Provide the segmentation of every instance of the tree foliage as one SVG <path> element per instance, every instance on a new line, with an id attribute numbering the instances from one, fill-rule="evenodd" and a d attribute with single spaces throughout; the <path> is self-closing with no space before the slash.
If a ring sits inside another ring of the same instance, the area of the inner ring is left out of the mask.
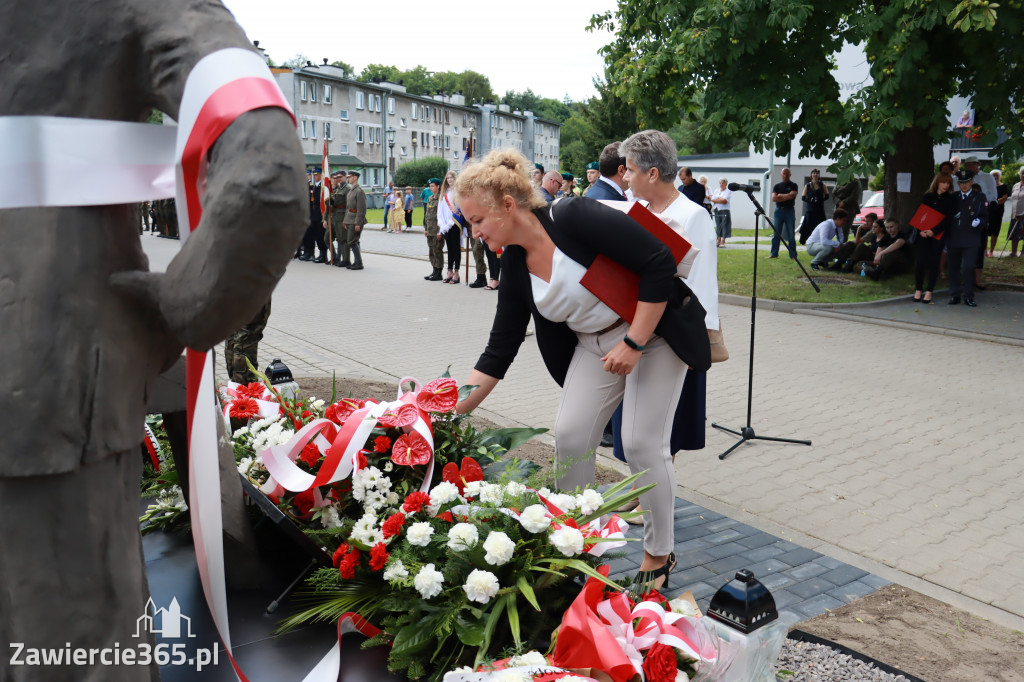
<path id="1" fill-rule="evenodd" d="M 1017 58 L 1024 22 L 1020 0 L 1009 0 L 996 18 L 997 4 L 984 0 L 835 0 L 831 3 L 811 3 L 806 0 L 619 0 L 617 10 L 593 17 L 592 26 L 612 29 L 617 38 L 602 50 L 615 92 L 635 104 L 642 125 L 669 127 L 682 117 L 695 124 L 699 135 L 715 143 L 738 137 L 752 141 L 758 150 L 772 149 L 784 155 L 798 133 L 805 154 L 833 158 L 841 180 L 868 173 L 884 160 L 895 191 L 895 172 L 913 172 L 915 200 L 929 179 L 932 145 L 949 139 L 948 101 L 954 94 L 969 97 L 990 131 L 981 143 L 995 144 L 996 127 L 1005 127 L 1009 139 L 996 147 L 993 154 L 1007 161 L 1024 153 L 1024 111 L 1016 109 L 1024 99 L 1024 63 Z M 833 73 L 836 55 L 845 43 L 863 46 L 872 79 L 847 97 L 842 93 Z"/>
<path id="2" fill-rule="evenodd" d="M 567 104 L 560 100 L 538 96 L 530 88 L 522 92 L 507 91 L 501 99 L 501 103 L 509 105 L 513 110 L 532 111 L 536 116 L 561 123 L 563 123 L 574 113 L 575 109 L 571 103 Z"/>
<path id="3" fill-rule="evenodd" d="M 432 177 L 442 178 L 448 169 L 448 163 L 446 159 L 440 156 L 431 156 L 406 162 L 398 166 L 395 172 L 394 179 L 397 186 L 407 186 L 422 187 L 427 185 L 427 180 Z"/>
<path id="4" fill-rule="evenodd" d="M 408 93 L 415 95 L 431 95 L 443 93 L 449 95 L 461 92 L 465 97 L 467 103 L 483 102 L 495 99 L 488 77 L 471 69 L 460 72 L 447 71 L 439 72 L 430 72 L 421 64 L 409 70 L 402 70 L 390 65 L 376 64 L 369 64 L 359 73 L 358 80 L 365 82 L 385 80 L 405 86 Z"/>

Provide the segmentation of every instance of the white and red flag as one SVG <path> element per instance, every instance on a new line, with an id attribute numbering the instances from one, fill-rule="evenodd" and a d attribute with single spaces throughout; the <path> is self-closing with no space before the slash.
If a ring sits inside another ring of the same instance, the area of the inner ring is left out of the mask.
<path id="1" fill-rule="evenodd" d="M 328 149 L 327 140 L 324 140 L 324 146 L 322 164 L 322 178 L 320 204 L 321 204 L 321 213 L 326 215 L 327 205 L 327 200 L 331 192 L 331 186 L 330 173 L 328 159 Z"/>

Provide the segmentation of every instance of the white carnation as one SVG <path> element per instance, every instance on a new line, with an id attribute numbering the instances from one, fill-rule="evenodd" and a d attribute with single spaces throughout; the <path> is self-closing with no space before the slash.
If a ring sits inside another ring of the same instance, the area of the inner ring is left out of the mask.
<path id="1" fill-rule="evenodd" d="M 567 526 L 563 526 L 550 534 L 550 542 L 564 555 L 570 557 L 580 553 L 583 549 L 584 539 L 582 534 L 578 529 Z"/>
<path id="2" fill-rule="evenodd" d="M 538 489 L 537 492 L 538 496 L 543 497 L 549 499 L 552 494 L 551 490 L 545 487 Z"/>
<path id="3" fill-rule="evenodd" d="M 407 531 L 406 536 L 409 543 L 415 546 L 427 546 L 434 531 L 428 522 L 418 522 L 411 525 Z"/>
<path id="4" fill-rule="evenodd" d="M 592 514 L 604 504 L 603 496 L 596 490 L 592 489 L 585 489 L 582 494 L 576 496 L 575 501 L 581 512 L 585 515 Z"/>
<path id="5" fill-rule="evenodd" d="M 394 559 L 389 562 L 383 574 L 383 577 L 385 581 L 391 582 L 408 577 L 409 574 L 402 561 L 398 559 Z"/>
<path id="6" fill-rule="evenodd" d="M 470 549 L 476 545 L 479 539 L 478 531 L 475 525 L 467 523 L 458 523 L 453 526 L 449 532 L 449 540 L 447 544 L 448 548 L 454 551 L 461 551 Z"/>
<path id="7" fill-rule="evenodd" d="M 250 429 L 246 426 L 243 426 L 236 430 L 232 434 L 232 438 L 236 439 L 248 434 Z"/>
<path id="8" fill-rule="evenodd" d="M 573 495 L 558 493 L 554 493 L 547 497 L 550 502 L 561 510 L 566 513 L 570 512 L 576 509 L 576 499 Z"/>
<path id="9" fill-rule="evenodd" d="M 508 662 L 509 667 L 534 667 L 547 666 L 548 662 L 544 655 L 536 651 L 531 651 L 522 655 L 512 657 Z M 566 678 L 559 678 L 562 680 L 568 679 Z"/>
<path id="10" fill-rule="evenodd" d="M 485 503 L 490 504 L 499 505 L 503 502 L 504 496 L 504 490 L 502 486 L 495 484 L 487 484 L 480 490 L 480 500 Z"/>
<path id="11" fill-rule="evenodd" d="M 689 617 L 696 617 L 697 613 L 695 607 L 690 601 L 680 598 L 676 598 L 669 601 L 668 605 L 671 612 Z"/>
<path id="12" fill-rule="evenodd" d="M 468 498 L 474 498 L 479 496 L 484 486 L 489 485 L 482 480 L 480 481 L 472 481 L 467 483 L 464 487 L 464 496 Z"/>
<path id="13" fill-rule="evenodd" d="M 500 566 L 505 564 L 512 558 L 516 544 L 503 532 L 499 531 L 491 531 L 482 546 L 486 552 L 485 561 L 491 565 Z"/>
<path id="14" fill-rule="evenodd" d="M 310 408 L 315 411 L 322 413 L 325 406 L 325 401 L 322 399 L 314 399 L 310 404 Z"/>
<path id="15" fill-rule="evenodd" d="M 509 497 L 519 497 L 525 494 L 527 489 L 525 485 L 517 481 L 509 481 L 505 486 L 505 495 Z"/>
<path id="16" fill-rule="evenodd" d="M 535 504 L 525 508 L 521 514 L 519 520 L 523 527 L 528 531 L 532 533 L 538 533 L 546 531 L 550 525 L 550 519 L 547 514 L 547 510 L 543 505 Z"/>
<path id="17" fill-rule="evenodd" d="M 443 575 L 435 569 L 434 564 L 431 563 L 424 566 L 417 574 L 414 580 L 414 586 L 419 592 L 424 599 L 429 599 L 441 593 L 443 582 Z"/>
<path id="18" fill-rule="evenodd" d="M 497 577 L 492 573 L 484 570 L 474 569 L 468 576 L 463 588 L 466 593 L 469 600 L 484 604 L 488 603 L 498 591 L 499 585 Z"/>
<path id="19" fill-rule="evenodd" d="M 342 526 L 342 522 L 338 513 L 337 508 L 332 505 L 327 507 L 326 511 L 321 515 L 320 519 L 325 528 L 333 529 L 334 528 L 339 528 Z"/>
<path id="20" fill-rule="evenodd" d="M 247 476 L 255 457 L 248 456 L 241 459 L 238 464 L 237 467 L 238 470 L 242 475 Z"/>
<path id="21" fill-rule="evenodd" d="M 449 503 L 459 498 L 459 492 L 457 486 L 447 481 L 443 481 L 436 486 L 430 491 L 431 505 L 441 505 Z"/>
<path id="22" fill-rule="evenodd" d="M 387 493 L 386 498 L 388 504 L 394 506 L 398 504 L 400 500 L 399 496 L 396 492 L 392 491 Z"/>

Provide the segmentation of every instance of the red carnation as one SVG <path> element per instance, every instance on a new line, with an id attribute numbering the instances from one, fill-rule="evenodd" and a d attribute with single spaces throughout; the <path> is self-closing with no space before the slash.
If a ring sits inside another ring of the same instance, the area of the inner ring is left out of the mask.
<path id="1" fill-rule="evenodd" d="M 313 416 L 313 413 L 308 410 L 304 410 L 301 414 L 302 418 L 307 418 Z"/>
<path id="2" fill-rule="evenodd" d="M 651 589 L 641 596 L 641 601 L 649 601 L 664 605 L 668 605 L 668 600 L 656 590 Z"/>
<path id="3" fill-rule="evenodd" d="M 368 467 L 368 461 L 363 451 L 359 451 L 356 455 L 357 463 L 359 471 Z"/>
<path id="4" fill-rule="evenodd" d="M 359 550 L 353 549 L 350 553 L 346 555 L 339 565 L 339 574 L 342 579 L 350 579 L 354 577 L 356 567 L 358 566 L 361 554 Z"/>
<path id="5" fill-rule="evenodd" d="M 404 515 L 400 513 L 396 513 L 386 519 L 382 525 L 382 534 L 385 539 L 391 538 L 399 533 L 406 520 Z"/>
<path id="6" fill-rule="evenodd" d="M 389 451 L 392 443 L 391 439 L 386 436 L 378 436 L 374 441 L 374 451 L 377 453 L 385 453 Z"/>
<path id="7" fill-rule="evenodd" d="M 436 517 L 449 523 L 454 523 L 454 519 L 452 514 L 449 510 L 437 516 L 439 517 Z"/>
<path id="8" fill-rule="evenodd" d="M 432 448 L 425 438 L 415 431 L 400 436 L 393 447 L 391 459 L 396 464 L 408 466 L 428 464 L 432 454 Z"/>
<path id="9" fill-rule="evenodd" d="M 429 383 L 418 392 L 416 398 L 417 405 L 423 410 L 433 412 L 448 412 L 454 409 L 458 401 L 458 389 L 457 382 L 451 378 L 439 378 Z"/>
<path id="10" fill-rule="evenodd" d="M 304 517 L 308 516 L 311 512 L 315 503 L 313 489 L 312 489 L 296 494 L 292 502 L 298 511 L 300 516 Z"/>
<path id="11" fill-rule="evenodd" d="M 340 425 L 344 423 L 350 415 L 363 406 L 361 401 L 357 401 L 349 399 L 342 399 L 327 407 L 325 411 L 325 418 L 326 418 Z"/>
<path id="12" fill-rule="evenodd" d="M 371 570 L 377 571 L 381 571 L 387 562 L 389 555 L 383 542 L 377 542 L 371 549 L 369 563 Z"/>
<path id="13" fill-rule="evenodd" d="M 383 414 L 378 417 L 379 423 L 387 427 L 404 427 L 413 425 L 419 417 L 419 413 L 415 406 L 408 404 L 403 404 L 396 409 L 392 408 L 387 409 Z"/>
<path id="14" fill-rule="evenodd" d="M 408 495 L 402 507 L 405 512 L 409 514 L 419 512 L 425 504 L 429 505 L 430 501 L 430 497 L 429 494 L 417 491 Z"/>
<path id="15" fill-rule="evenodd" d="M 475 481 L 483 481 L 483 476 L 482 469 L 474 458 L 466 457 L 461 461 L 461 472 L 454 462 L 450 462 L 443 467 L 442 474 L 442 479 L 455 485 L 458 487 L 460 495 L 464 494 L 465 485 L 470 482 Z"/>
<path id="16" fill-rule="evenodd" d="M 333 556 L 333 566 L 338 567 L 344 557 L 350 550 L 349 544 L 342 543 L 336 550 Z"/>
<path id="17" fill-rule="evenodd" d="M 246 420 L 259 415 L 259 405 L 255 399 L 248 397 L 240 397 L 231 403 L 229 413 L 229 417 L 233 419 Z"/>
<path id="18" fill-rule="evenodd" d="M 236 395 L 240 398 L 247 397 L 255 399 L 260 399 L 263 397 L 265 390 L 263 384 L 259 382 L 252 382 L 245 385 L 240 385 L 235 388 Z"/>
<path id="19" fill-rule="evenodd" d="M 673 648 L 657 642 L 648 650 L 643 663 L 642 669 L 648 682 L 674 682 L 677 671 L 676 657 Z"/>
<path id="20" fill-rule="evenodd" d="M 301 461 L 307 464 L 310 468 L 315 467 L 321 458 L 321 454 L 319 449 L 315 442 L 309 442 L 304 446 L 300 456 Z"/>

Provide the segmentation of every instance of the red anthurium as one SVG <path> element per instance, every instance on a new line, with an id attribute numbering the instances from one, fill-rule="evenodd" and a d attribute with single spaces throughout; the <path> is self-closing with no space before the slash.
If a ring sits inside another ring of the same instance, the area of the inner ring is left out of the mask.
<path id="1" fill-rule="evenodd" d="M 398 409 L 390 408 L 381 415 L 378 419 L 379 423 L 387 427 L 404 427 L 413 425 L 418 418 L 419 414 L 415 406 L 408 404 L 403 404 Z"/>
<path id="2" fill-rule="evenodd" d="M 450 462 L 443 467 L 442 474 L 442 479 L 457 486 L 459 490 L 460 495 L 464 493 L 464 489 L 466 484 L 472 481 L 479 481 L 483 480 L 483 475 L 482 470 L 478 463 L 472 458 L 467 457 L 462 460 L 461 472 L 454 462 Z"/>
<path id="3" fill-rule="evenodd" d="M 422 388 L 417 394 L 416 401 L 418 406 L 425 411 L 440 412 L 448 412 L 455 408 L 458 401 L 458 386 L 456 380 L 449 378 L 440 378 L 432 381 Z"/>
<path id="4" fill-rule="evenodd" d="M 248 397 L 240 397 L 232 402 L 229 412 L 229 417 L 233 419 L 246 420 L 259 415 L 259 405 L 255 399 Z"/>
<path id="5" fill-rule="evenodd" d="M 391 459 L 396 464 L 407 466 L 428 464 L 433 451 L 425 438 L 415 431 L 400 436 L 393 446 Z"/>
<path id="6" fill-rule="evenodd" d="M 325 411 L 325 418 L 330 420 L 340 425 L 343 424 L 350 415 L 363 406 L 362 401 L 358 401 L 350 399 L 342 399 L 327 407 Z"/>

